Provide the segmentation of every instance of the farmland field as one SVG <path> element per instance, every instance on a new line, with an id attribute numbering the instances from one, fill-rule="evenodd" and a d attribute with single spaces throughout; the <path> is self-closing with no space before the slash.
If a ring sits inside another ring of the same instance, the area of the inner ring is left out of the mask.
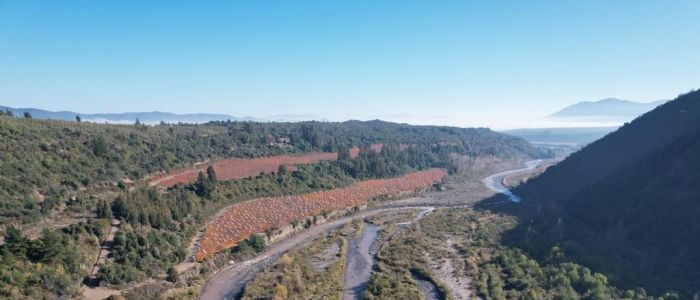
<path id="1" fill-rule="evenodd" d="M 201 242 L 201 246 L 196 254 L 196 260 L 202 260 L 209 255 L 233 246 L 242 240 L 248 238 L 251 234 L 319 214 L 325 211 L 330 211 L 360 205 L 373 198 L 382 195 L 396 194 L 405 191 L 412 191 L 418 188 L 425 188 L 442 179 L 448 173 L 443 169 L 430 169 L 411 173 L 395 178 L 370 180 L 359 182 L 349 187 L 310 193 L 294 196 L 270 197 L 261 198 L 236 204 L 232 206 L 216 220 L 207 227 Z"/>
<path id="2" fill-rule="evenodd" d="M 277 171 L 280 166 L 285 165 L 291 166 L 303 164 L 310 164 L 327 160 L 336 160 L 339 155 L 335 152 L 317 152 L 300 155 L 283 155 L 250 159 L 232 158 L 218 160 L 211 163 L 219 179 L 226 180 L 250 176 Z M 196 182 L 199 172 L 206 172 L 208 164 L 200 164 L 166 173 L 153 176 L 149 179 L 149 184 L 153 186 L 158 185 L 169 187 L 179 184 L 184 184 Z M 358 147 L 350 148 L 350 154 L 353 158 L 358 156 L 360 151 Z M 382 144 L 374 144 L 370 146 L 374 151 L 379 152 L 382 148 Z"/>

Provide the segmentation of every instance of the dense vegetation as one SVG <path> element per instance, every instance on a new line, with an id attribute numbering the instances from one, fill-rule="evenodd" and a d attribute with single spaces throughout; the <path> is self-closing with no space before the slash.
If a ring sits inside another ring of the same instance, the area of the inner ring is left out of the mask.
<path id="1" fill-rule="evenodd" d="M 417 299 L 422 295 L 416 284 L 411 278 L 411 273 L 419 272 L 437 284 L 438 289 L 447 294 L 455 292 L 441 282 L 441 277 L 435 275 L 437 268 L 442 268 L 447 261 L 453 270 L 446 275 L 456 277 L 459 281 L 471 279 L 470 285 L 480 299 L 653 299 L 641 288 L 622 290 L 611 285 L 606 277 L 570 260 L 562 250 L 555 247 L 548 252 L 544 259 L 538 261 L 517 248 L 501 244 L 501 234 L 516 224 L 513 217 L 495 214 L 491 212 L 466 209 L 443 209 L 430 214 L 418 223 L 396 234 L 380 248 L 378 270 L 373 276 L 365 295 L 365 299 Z M 666 294 L 662 299 L 678 299 L 676 294 Z"/>
<path id="2" fill-rule="evenodd" d="M 403 125 L 382 122 L 292 123 L 217 122 L 204 125 L 110 125 L 17 118 L 3 114 L 0 118 L 0 160 L 0 222 L 6 224 L 31 223 L 39 219 L 84 218 L 88 220 L 61 230 L 47 230 L 38 237 L 16 236 L 20 232 L 5 226 L 6 244 L 2 246 L 2 297 L 9 298 L 73 297 L 78 294 L 77 283 L 90 272 L 101 241 L 108 230 L 111 217 L 122 220 L 121 230 L 116 234 L 110 259 L 99 269 L 103 284 L 126 285 L 159 275 L 178 281 L 172 266 L 186 259 L 189 240 L 208 218 L 224 206 L 251 198 L 304 193 L 350 185 L 357 180 L 397 176 L 409 171 L 433 167 L 443 167 L 454 170 L 452 162 L 454 153 L 468 156 L 529 157 L 540 154 L 523 140 L 495 133 L 486 129 L 464 129 L 444 127 Z M 196 162 L 229 157 L 255 157 L 312 151 L 340 151 L 340 160 L 298 167 L 290 170 L 282 166 L 278 172 L 230 181 L 218 181 L 214 172 L 203 173 L 194 184 L 175 186 L 165 191 L 147 186 L 139 180 L 151 172 L 177 168 Z M 363 146 L 359 157 L 353 159 L 347 156 L 349 147 L 379 142 L 387 146 L 378 154 Z M 250 249 L 261 247 L 251 239 Z M 402 150 L 399 144 L 411 145 Z"/>
<path id="3" fill-rule="evenodd" d="M 197 229 L 203 225 L 207 218 L 226 205 L 245 200 L 259 197 L 295 194 L 342 186 L 352 183 L 353 179 L 332 163 L 326 162 L 311 166 L 303 166 L 292 172 L 285 171 L 232 181 L 216 181 L 206 176 L 196 183 L 188 186 L 176 186 L 167 193 L 163 194 L 153 187 L 141 186 L 130 192 L 125 192 L 114 201 L 112 208 L 115 217 L 122 219 L 125 230 L 120 231 L 115 238 L 114 258 L 115 262 L 102 270 L 102 276 L 109 284 L 122 284 L 138 281 L 161 274 L 174 265 L 185 260 L 187 253 L 187 245 Z M 203 185 L 209 186 L 204 195 L 198 196 L 195 192 Z M 251 239 L 251 247 L 261 247 Z"/>
<path id="4" fill-rule="evenodd" d="M 55 297 L 70 298 L 78 297 L 79 292 L 75 283 L 80 281 L 90 271 L 93 254 L 100 240 L 105 236 L 105 225 L 109 224 L 107 220 L 96 221 L 87 221 L 72 225 L 59 231 L 44 230 L 36 240 L 30 240 L 14 227 L 10 226 L 5 230 L 4 243 L 0 248 L 0 298 L 7 299 L 43 299 Z"/>
<path id="5" fill-rule="evenodd" d="M 256 276 L 255 279 L 246 284 L 244 292 L 241 298 L 246 300 L 255 299 L 336 299 L 342 296 L 346 254 L 347 248 L 347 241 L 337 232 L 321 237 L 308 246 L 301 249 L 284 255 L 274 264 Z"/>
<path id="6" fill-rule="evenodd" d="M 377 121 L 367 122 L 352 121 L 340 123 L 303 122 L 295 123 L 216 122 L 203 125 L 110 125 L 10 117 L 4 114 L 0 118 L 0 182 L 0 222 L 19 218 L 29 223 L 44 215 L 48 215 L 83 189 L 137 180 L 152 172 L 171 169 L 206 160 L 233 157 L 245 158 L 316 151 L 335 151 L 339 148 L 374 143 L 417 144 L 424 145 L 449 144 L 461 153 L 474 156 L 489 155 L 504 157 L 537 156 L 537 150 L 521 139 L 499 134 L 486 129 L 467 129 L 431 126 L 414 126 Z"/>
<path id="7" fill-rule="evenodd" d="M 558 246 L 572 258 L 608 275 L 612 282 L 623 287 L 643 286 L 656 295 L 673 289 L 688 298 L 700 291 L 700 207 L 700 93 L 691 92 L 661 106 L 586 147 L 516 190 L 524 199 L 521 213 L 522 225 L 509 235 L 513 242 L 539 257 L 544 257 L 552 247 Z"/>
<path id="8" fill-rule="evenodd" d="M 101 208 L 100 211 L 108 211 L 115 217 L 121 219 L 126 230 L 120 231 L 115 239 L 114 263 L 102 269 L 102 278 L 111 284 L 124 284 L 163 274 L 169 268 L 185 259 L 187 243 L 199 227 L 214 213 L 223 207 L 243 200 L 267 196 L 298 194 L 347 186 L 359 179 L 395 177 L 409 171 L 435 167 L 445 167 L 454 169 L 445 146 L 417 146 L 400 150 L 398 145 L 387 144 L 378 154 L 367 147 L 361 147 L 359 156 L 353 159 L 348 155 L 340 155 L 340 160 L 321 162 L 313 165 L 299 166 L 297 170 L 290 171 L 283 167 L 277 172 L 237 180 L 217 181 L 215 172 L 210 168 L 206 175 L 201 173 L 197 182 L 189 185 L 178 185 L 163 194 L 156 187 L 138 186 L 134 190 L 121 193 L 108 208 Z M 347 147 L 340 151 L 347 154 Z"/>

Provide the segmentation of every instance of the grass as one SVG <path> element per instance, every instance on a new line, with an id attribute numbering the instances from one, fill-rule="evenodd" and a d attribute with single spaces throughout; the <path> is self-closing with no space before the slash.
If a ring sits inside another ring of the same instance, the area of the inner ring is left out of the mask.
<path id="1" fill-rule="evenodd" d="M 347 248 L 347 240 L 338 232 L 333 232 L 316 240 L 308 246 L 293 252 L 285 254 L 273 265 L 267 268 L 246 285 L 242 299 L 338 299 L 342 296 Z M 338 252 L 328 250 L 338 246 Z"/>
<path id="2" fill-rule="evenodd" d="M 424 278 L 435 283 L 448 300 L 453 295 L 441 281 L 448 279 L 471 280 L 470 291 L 481 299 L 670 299 L 678 299 L 676 294 L 668 293 L 659 298 L 650 297 L 640 288 L 625 291 L 610 285 L 603 274 L 593 272 L 584 266 L 571 262 L 559 248 L 554 248 L 546 258 L 534 259 L 520 249 L 501 244 L 502 234 L 516 225 L 516 220 L 510 216 L 465 208 L 447 208 L 438 210 L 392 236 L 379 250 L 377 272 L 373 275 L 364 299 L 422 299 L 422 295 L 410 276 L 411 272 L 418 273 Z M 435 277 L 437 268 L 444 260 L 450 260 L 454 270 L 448 277 Z"/>

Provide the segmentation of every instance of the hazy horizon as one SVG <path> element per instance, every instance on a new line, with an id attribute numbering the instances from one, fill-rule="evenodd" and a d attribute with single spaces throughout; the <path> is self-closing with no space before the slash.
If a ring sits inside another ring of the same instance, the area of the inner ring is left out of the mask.
<path id="1" fill-rule="evenodd" d="M 477 4 L 458 1 L 436 4 L 416 1 L 253 3 L 203 2 L 168 5 L 157 2 L 78 1 L 69 3 L 14 1 L 0 1 L 0 104 L 15 107 L 32 107 L 54 111 L 68 110 L 86 113 L 140 111 L 163 111 L 175 113 L 220 113 L 238 116 L 313 115 L 333 121 L 379 119 L 399 122 L 499 129 L 558 126 L 540 118 L 577 102 L 615 97 L 640 102 L 671 99 L 696 87 L 700 79 L 700 58 L 694 51 L 700 44 L 694 30 L 700 27 L 700 3 L 693 1 L 660 2 L 646 1 L 617 1 L 498 3 Z"/>
<path id="2" fill-rule="evenodd" d="M 622 121 L 602 120 L 563 120 L 545 118 L 556 111 L 549 112 L 541 116 L 516 120 L 516 122 L 495 124 L 487 121 L 479 123 L 471 119 L 462 119 L 445 115 L 414 115 L 403 113 L 399 113 L 384 115 L 373 115 L 335 119 L 328 118 L 322 115 L 306 114 L 251 115 L 236 115 L 225 112 L 192 111 L 184 112 L 176 112 L 165 109 L 158 109 L 147 111 L 126 110 L 122 111 L 82 111 L 78 109 L 67 109 L 53 110 L 40 107 L 28 107 L 13 106 L 13 108 L 28 108 L 45 110 L 55 112 L 74 112 L 80 114 L 112 114 L 135 113 L 171 113 L 179 115 L 192 114 L 220 114 L 229 115 L 236 118 L 250 118 L 262 121 L 289 121 L 293 122 L 302 121 L 317 121 L 340 122 L 355 120 L 365 121 L 378 120 L 415 125 L 430 125 L 464 127 L 485 127 L 497 130 L 502 130 L 534 128 L 567 128 L 590 127 L 614 127 L 622 125 Z M 651 103 L 656 101 L 644 102 L 632 101 L 639 103 Z M 630 101 L 632 100 L 610 97 L 616 99 Z M 587 101 L 583 100 L 569 105 Z M 0 106 L 8 106 L 1 102 Z M 601 100 L 589 100 L 595 102 Z M 121 120 L 125 122 L 131 120 Z"/>

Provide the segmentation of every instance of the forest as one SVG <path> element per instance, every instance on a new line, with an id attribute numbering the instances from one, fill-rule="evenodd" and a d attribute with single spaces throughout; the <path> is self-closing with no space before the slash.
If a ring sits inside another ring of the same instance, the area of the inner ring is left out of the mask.
<path id="1" fill-rule="evenodd" d="M 0 119 L 0 161 L 0 223 L 16 222 L 32 223 L 55 212 L 72 200 L 88 201 L 93 195 L 118 185 L 123 186 L 131 182 L 136 182 L 155 172 L 172 170 L 199 162 L 227 158 L 251 158 L 287 154 L 321 152 L 334 152 L 339 149 L 376 143 L 431 145 L 443 144 L 452 151 L 471 156 L 489 155 L 506 158 L 540 155 L 539 151 L 522 139 L 493 132 L 487 129 L 468 129 L 439 126 L 415 126 L 377 121 L 364 122 L 352 121 L 337 123 L 313 122 L 288 123 L 214 122 L 206 124 L 116 125 L 21 118 L 3 114 Z M 86 203 L 93 207 L 97 203 Z"/>
<path id="2" fill-rule="evenodd" d="M 563 299 L 570 300 L 581 299 L 610 300 L 614 299 L 637 300 L 670 300 L 681 299 L 678 294 L 670 292 L 654 297 L 643 288 L 636 287 L 624 289 L 610 282 L 609 278 L 576 262 L 561 248 L 553 247 L 540 259 L 529 255 L 521 249 L 504 244 L 501 239 L 503 234 L 517 224 L 515 217 L 481 209 L 463 209 L 454 208 L 440 210 L 428 215 L 417 224 L 404 229 L 392 236 L 379 250 L 377 266 L 365 294 L 365 299 L 416 299 L 423 295 L 410 274 L 418 273 L 432 281 L 444 295 L 448 290 L 436 275 L 435 263 L 448 261 L 454 270 L 449 274 L 465 280 L 470 280 L 468 284 L 477 298 L 488 300 L 519 299 Z M 445 248 L 447 240 L 450 246 Z"/>
<path id="3" fill-rule="evenodd" d="M 125 286 L 157 276 L 172 275 L 172 267 L 186 259 L 188 242 L 210 217 L 227 205 L 255 198 L 299 194 L 349 186 L 360 180 L 396 177 L 412 171 L 439 167 L 455 172 L 454 155 L 475 157 L 491 156 L 503 159 L 540 156 L 540 152 L 523 140 L 483 129 L 467 129 L 431 126 L 414 126 L 377 121 L 332 123 L 312 122 L 290 123 L 218 122 L 206 124 L 115 125 L 31 119 L 4 115 L 0 117 L 0 153 L 3 163 L 0 168 L 0 221 L 4 227 L 5 244 L 0 247 L 4 258 L 0 294 L 5 298 L 41 298 L 65 295 L 69 297 L 79 294 L 78 284 L 89 272 L 112 219 L 122 220 L 121 229 L 116 235 L 111 256 L 99 269 L 98 277 L 104 285 Z M 251 158 L 315 152 L 338 152 L 338 159 L 293 167 L 281 166 L 276 171 L 232 180 L 219 180 L 211 167 L 190 184 L 177 184 L 166 189 L 149 186 L 143 179 L 156 172 L 173 170 L 199 162 L 230 158 Z M 22 233 L 18 228 L 31 229 L 34 222 L 46 220 L 85 220 L 57 230 L 49 230 L 39 235 Z M 41 240 L 51 238 L 56 249 L 48 251 Z M 369 144 L 385 144 L 379 152 L 373 150 Z M 360 146 L 357 157 L 350 156 L 350 149 Z"/>

